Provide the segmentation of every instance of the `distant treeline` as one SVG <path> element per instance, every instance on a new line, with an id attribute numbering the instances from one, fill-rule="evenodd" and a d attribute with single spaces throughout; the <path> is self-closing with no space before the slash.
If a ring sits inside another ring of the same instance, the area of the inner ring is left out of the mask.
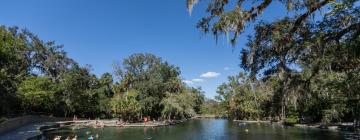
<path id="1" fill-rule="evenodd" d="M 101 77 L 97 77 L 90 72 L 91 66 L 82 67 L 72 59 L 68 57 L 60 45 L 56 45 L 54 41 L 46 42 L 42 40 L 37 36 L 26 30 L 20 30 L 16 27 L 7 28 L 1 25 L 0 32 L 0 115 L 20 114 L 45 114 L 49 115 L 71 117 L 76 114 L 78 117 L 93 118 L 112 118 L 117 117 L 125 120 L 136 121 L 140 120 L 143 116 L 149 116 L 154 119 L 162 118 L 167 119 L 179 119 L 189 117 L 199 113 L 204 100 L 204 95 L 200 88 L 191 88 L 186 86 L 180 79 L 180 70 L 177 66 L 172 65 L 158 57 L 151 54 L 134 54 L 120 62 L 114 64 L 114 74 L 104 73 Z"/>

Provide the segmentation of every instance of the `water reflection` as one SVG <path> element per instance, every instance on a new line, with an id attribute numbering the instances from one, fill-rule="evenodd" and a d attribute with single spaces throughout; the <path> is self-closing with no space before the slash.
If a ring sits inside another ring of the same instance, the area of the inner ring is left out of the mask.
<path id="1" fill-rule="evenodd" d="M 161 140 L 221 140 L 226 139 L 226 140 L 249 139 L 264 139 L 268 140 L 305 139 L 345 139 L 344 133 L 333 131 L 314 129 L 308 129 L 289 127 L 284 127 L 278 124 L 262 123 L 256 123 L 238 124 L 240 123 L 221 119 L 213 120 L 190 120 L 182 124 L 176 125 L 174 126 L 149 128 L 130 128 L 108 127 L 97 129 L 93 129 L 87 128 L 78 130 L 64 129 L 47 133 L 45 136 L 49 140 L 56 135 L 60 135 L 64 137 L 71 135 L 77 135 L 81 139 L 87 138 L 89 134 L 85 134 L 90 131 L 90 134 L 100 134 L 98 139 L 105 140 L 115 140 L 119 139 L 136 140 L 146 139 Z"/>

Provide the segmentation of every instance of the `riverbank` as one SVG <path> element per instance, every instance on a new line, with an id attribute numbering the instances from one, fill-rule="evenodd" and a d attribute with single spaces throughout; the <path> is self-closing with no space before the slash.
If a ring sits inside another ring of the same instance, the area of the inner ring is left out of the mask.
<path id="1" fill-rule="evenodd" d="M 351 132 L 359 131 L 359 128 L 354 128 L 353 123 L 349 122 L 345 123 L 343 123 L 331 124 L 325 125 L 321 123 L 305 124 L 293 124 L 292 126 L 296 127 L 305 128 L 309 128 L 326 129 L 332 130 L 347 131 L 353 131 Z"/>
<path id="2" fill-rule="evenodd" d="M 94 128 L 113 127 L 156 127 L 174 125 L 182 123 L 187 120 L 176 120 L 160 122 L 156 122 L 154 121 L 150 122 L 134 123 L 130 123 L 118 124 L 118 120 L 78 120 L 76 121 L 63 121 L 55 122 L 51 125 L 43 126 L 38 129 L 41 133 L 37 135 L 31 137 L 25 138 L 28 140 L 36 140 L 41 139 L 43 138 L 43 134 L 50 131 L 55 131 L 62 128 L 68 127 L 73 129 L 74 130 L 86 128 Z"/>
<path id="3" fill-rule="evenodd" d="M 69 118 L 62 118 L 45 116 L 33 115 L 25 115 L 27 116 L 23 116 L 9 119 L 1 123 L 0 124 L 0 134 L 2 134 L 16 129 L 22 127 L 20 126 L 24 126 L 28 124 L 38 123 L 47 122 L 56 122 L 61 121 L 72 120 Z"/>
<path id="4" fill-rule="evenodd" d="M 23 139 L 34 140 L 41 139 L 44 133 L 51 131 L 55 131 L 64 127 L 68 127 L 74 130 L 78 129 L 89 128 L 115 127 L 157 127 L 173 125 L 183 123 L 188 120 L 159 121 L 151 121 L 144 123 L 145 122 L 129 123 L 120 123 L 116 120 L 79 120 L 75 121 L 64 121 L 46 122 L 34 123 L 27 125 L 1 136 L 0 137 L 1 140 L 14 140 Z M 343 129 L 347 127 L 351 127 L 352 123 L 342 123 L 341 125 L 333 126 L 333 125 L 325 127 L 320 124 L 295 124 L 291 127 L 322 129 L 336 130 L 351 131 L 350 129 Z M 258 120 L 232 120 L 235 122 L 242 123 L 246 124 L 246 123 L 250 124 L 257 123 L 275 123 L 280 125 L 284 125 L 279 122 L 274 122 Z M 193 120 L 200 120 L 202 119 L 197 117 Z M 212 118 L 205 118 L 203 119 L 208 120 Z"/>
<path id="5" fill-rule="evenodd" d="M 248 123 L 269 123 L 272 121 L 255 120 L 232 120 L 235 122 Z"/>
<path id="6" fill-rule="evenodd" d="M 332 130 L 343 131 L 350 131 L 354 132 L 355 131 L 359 131 L 359 128 L 357 128 L 357 129 L 353 127 L 353 123 L 352 122 L 342 123 L 333 124 L 325 125 L 321 123 L 317 123 L 301 124 L 298 123 L 289 125 L 282 122 L 275 122 L 264 120 L 233 120 L 234 122 L 245 123 L 277 123 L 281 125 L 293 127 L 303 128 L 307 128 L 324 129 Z"/>
<path id="7" fill-rule="evenodd" d="M 61 126 L 73 126 L 92 127 L 96 128 L 101 127 L 155 127 L 173 125 L 181 123 L 182 123 L 187 120 L 185 119 L 183 120 L 175 120 L 167 121 L 169 120 L 163 121 L 156 121 L 140 122 L 132 123 L 124 122 L 120 122 L 116 120 L 86 120 L 68 121 L 63 121 L 55 122 L 59 124 L 64 124 Z"/>
<path id="8" fill-rule="evenodd" d="M 23 116 L 21 117 L 13 118 L 6 121 L 0 124 L 0 140 L 16 140 L 23 139 L 32 140 L 41 139 L 43 134 L 50 131 L 54 131 L 66 127 L 70 127 L 73 129 L 80 129 L 89 127 L 93 128 L 110 127 L 156 127 L 174 125 L 182 123 L 186 121 L 186 119 L 182 120 L 160 121 L 151 121 L 147 122 L 127 123 L 128 122 L 121 123 L 116 120 L 79 120 L 73 121 L 68 118 L 58 118 L 43 116 Z"/>
<path id="9" fill-rule="evenodd" d="M 49 129 L 60 126 L 61 125 L 54 123 L 56 122 L 70 120 L 70 118 L 61 118 L 37 115 L 26 115 L 28 116 L 23 116 L 9 119 L 5 121 L 0 124 L 0 139 L 3 140 L 16 140 L 25 139 L 36 136 L 42 134 L 42 130 Z"/>
<path id="10" fill-rule="evenodd" d="M 197 115 L 192 117 L 192 119 L 213 119 L 224 118 L 226 118 L 221 116 L 210 114 L 205 114 L 203 115 Z"/>

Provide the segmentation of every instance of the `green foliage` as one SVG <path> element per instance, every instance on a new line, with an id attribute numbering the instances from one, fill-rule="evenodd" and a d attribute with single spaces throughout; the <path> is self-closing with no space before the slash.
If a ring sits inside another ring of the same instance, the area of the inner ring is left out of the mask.
<path id="1" fill-rule="evenodd" d="M 231 76 L 228 78 L 229 82 L 228 83 L 224 83 L 218 87 L 218 94 L 217 99 L 222 103 L 220 103 L 226 110 L 229 117 L 236 119 L 240 119 L 257 120 L 265 117 L 264 111 L 262 107 L 264 106 L 269 99 L 268 94 L 270 93 L 265 88 L 265 83 L 260 82 L 254 83 L 249 79 L 249 76 L 244 73 L 240 73 L 240 74 L 235 76 Z"/>
<path id="2" fill-rule="evenodd" d="M 138 101 L 136 99 L 137 93 L 138 95 L 137 91 L 133 90 L 130 91 L 116 95 L 111 99 L 111 110 L 113 114 L 117 117 L 121 118 L 126 121 L 131 120 L 138 119 L 140 116 L 140 105 Z"/>
<path id="3" fill-rule="evenodd" d="M 169 63 L 162 61 L 162 59 L 151 54 L 134 54 L 123 60 L 123 69 L 118 63 L 114 68 L 116 73 L 117 73 L 120 80 L 118 84 L 115 85 L 114 89 L 118 92 L 124 92 L 130 89 L 138 90 L 138 94 L 136 98 L 140 102 L 141 114 L 143 116 L 151 116 L 152 118 L 156 118 L 161 117 L 161 110 L 164 108 L 161 104 L 163 98 L 167 96 L 167 93 L 178 93 L 182 92 L 185 88 L 179 77 L 180 73 L 179 68 L 169 64 Z"/>
<path id="4" fill-rule="evenodd" d="M 295 107 L 296 106 L 292 106 L 288 107 L 288 111 L 287 109 L 288 112 L 286 117 L 284 123 L 288 125 L 292 125 L 298 123 L 299 123 L 300 120 L 299 117 L 298 113 Z"/>
<path id="5" fill-rule="evenodd" d="M 42 74 L 49 77 L 54 81 L 58 80 L 61 73 L 65 72 L 67 68 L 73 61 L 67 57 L 65 52 L 61 50 L 62 46 L 56 45 L 53 41 L 49 42 L 45 42 L 41 40 L 35 35 L 26 30 L 20 30 L 16 27 L 7 28 L 1 25 L 0 30 L 0 99 L 0 104 L 3 104 L 0 108 L 0 114 L 16 113 L 22 107 L 18 106 L 21 104 L 16 92 L 20 83 L 27 77 L 32 74 L 33 75 Z"/>
<path id="6" fill-rule="evenodd" d="M 231 42 L 235 45 L 238 35 L 244 30 L 245 24 L 252 21 L 256 23 L 254 27 L 255 33 L 250 37 L 246 47 L 241 52 L 241 67 L 249 73 L 248 82 L 239 81 L 238 76 L 229 77 L 229 82 L 218 87 L 220 105 L 225 108 L 229 116 L 233 116 L 242 119 L 250 118 L 254 119 L 255 114 L 265 117 L 290 123 L 299 122 L 322 122 L 327 123 L 345 121 L 350 121 L 359 124 L 359 81 L 360 53 L 359 49 L 360 37 L 359 8 L 355 0 L 343 1 L 315 1 L 301 0 L 293 3 L 289 1 L 280 1 L 288 6 L 288 11 L 298 13 L 270 22 L 255 20 L 262 11 L 275 1 L 266 1 L 250 4 L 251 9 L 243 7 L 243 1 L 239 1 L 234 8 L 223 8 L 232 4 L 228 1 L 211 1 L 208 10 L 211 16 L 203 18 L 197 26 L 205 32 L 211 31 L 215 35 L 233 33 Z M 330 9 L 314 21 L 310 17 L 316 15 L 316 11 L 326 8 Z M 196 2 L 192 1 L 189 7 Z M 257 101 L 254 97 L 260 97 Z"/>
<path id="7" fill-rule="evenodd" d="M 202 105 L 204 98 L 203 92 L 199 89 L 186 87 L 181 81 L 179 68 L 164 61 L 161 58 L 151 54 L 134 54 L 123 60 L 122 66 L 119 62 L 114 65 L 114 74 L 117 79 L 115 81 L 110 73 L 105 73 L 99 78 L 92 74 L 89 66 L 82 67 L 66 55 L 62 45 L 58 45 L 53 41 L 43 41 L 37 36 L 26 30 L 19 30 L 17 27 L 9 28 L 2 26 L 0 28 L 0 105 L 0 115 L 4 115 L 21 112 L 51 114 L 51 115 L 68 117 L 74 115 L 81 117 L 92 118 L 98 117 L 103 118 L 110 118 L 114 116 L 129 120 L 137 120 L 144 116 L 150 116 L 155 119 L 163 116 L 162 112 L 166 106 L 161 102 L 166 100 L 170 93 L 178 95 L 175 97 L 181 104 L 176 114 L 177 118 L 189 117 L 196 113 L 200 113 L 200 106 Z"/>
<path id="8" fill-rule="evenodd" d="M 194 98 L 195 100 L 194 95 L 193 93 L 189 91 L 185 91 L 184 93 L 168 93 L 166 98 L 165 98 L 161 101 L 161 105 L 165 107 L 163 109 L 162 111 L 163 117 L 169 119 L 177 119 L 189 117 L 194 116 L 196 113 L 194 109 L 195 105 Z"/>
<path id="9" fill-rule="evenodd" d="M 225 109 L 220 106 L 219 102 L 216 101 L 212 99 L 206 99 L 202 105 L 201 106 L 200 113 L 198 114 L 209 115 L 215 115 L 217 117 L 225 117 L 226 115 Z"/>
<path id="10" fill-rule="evenodd" d="M 198 22 L 197 27 L 202 31 L 206 33 L 210 32 L 218 38 L 219 35 L 225 35 L 229 38 L 231 43 L 235 45 L 239 35 L 244 31 L 247 24 L 250 23 L 258 22 L 257 18 L 266 10 L 266 8 L 273 4 L 286 7 L 287 11 L 283 11 L 291 14 L 288 15 L 294 15 L 295 19 L 291 26 L 287 26 L 291 28 L 288 33 L 292 33 L 302 28 L 298 27 L 306 20 L 313 15 L 318 11 L 325 8 L 327 5 L 336 3 L 336 1 L 328 0 L 315 1 L 313 0 L 295 0 L 297 1 L 289 0 L 264 0 L 260 2 L 256 1 L 252 2 L 241 0 L 232 1 L 226 0 L 215 0 L 209 2 L 208 7 L 206 11 L 209 15 L 205 16 Z M 199 0 L 187 0 L 187 10 L 191 13 L 193 7 Z M 354 4 L 354 0 L 345 0 L 343 1 L 349 5 Z"/>
<path id="11" fill-rule="evenodd" d="M 291 125 L 299 123 L 299 119 L 298 116 L 290 115 L 288 116 L 286 117 L 288 118 L 286 118 L 284 123 L 287 125 Z"/>
<path id="12" fill-rule="evenodd" d="M 24 54 L 26 53 L 27 49 L 26 43 L 27 45 L 28 41 L 23 38 L 24 34 L 22 33 L 17 33 L 17 28 L 7 28 L 1 25 L 0 30 L 0 88 L 0 103 L 1 105 L 0 110 L 0 114 L 10 113 L 14 112 L 10 108 L 16 108 L 19 103 L 16 97 L 15 93 L 17 89 L 17 85 L 23 80 L 28 73 L 27 69 L 31 65 L 27 59 Z"/>
<path id="13" fill-rule="evenodd" d="M 18 90 L 18 95 L 19 97 L 22 101 L 22 106 L 25 110 L 30 112 L 35 111 L 43 111 L 50 112 L 55 106 L 55 95 L 57 91 L 58 93 L 58 88 L 56 84 L 52 83 L 51 79 L 46 77 L 39 77 L 31 76 L 29 77 L 28 77 L 19 85 Z"/>
<path id="14" fill-rule="evenodd" d="M 192 99 L 193 105 L 194 103 L 193 108 L 196 114 L 201 114 L 201 109 L 204 104 L 205 100 L 205 98 L 204 93 L 200 87 L 196 88 L 192 88 L 194 87 L 191 88 L 186 91 L 190 93 L 191 93 L 191 98 L 188 99 Z"/>

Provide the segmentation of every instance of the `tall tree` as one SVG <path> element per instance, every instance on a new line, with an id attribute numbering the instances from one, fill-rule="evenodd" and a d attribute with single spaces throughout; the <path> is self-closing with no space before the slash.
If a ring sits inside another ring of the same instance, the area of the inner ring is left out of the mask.
<path id="1" fill-rule="evenodd" d="M 115 73 L 120 74 L 122 78 L 116 86 L 118 86 L 114 88 L 119 90 L 116 91 L 125 92 L 131 89 L 136 89 L 139 93 L 136 99 L 140 101 L 141 110 L 141 115 L 143 116 L 160 117 L 161 115 L 162 106 L 160 104 L 161 100 L 166 96 L 166 92 L 180 92 L 181 86 L 181 82 L 179 77 L 180 73 L 179 68 L 169 64 L 169 63 L 162 61 L 162 59 L 154 55 L 150 54 L 134 54 L 123 60 L 123 69 L 116 65 L 115 69 Z"/>
<path id="2" fill-rule="evenodd" d="M 211 15 L 203 18 L 199 23 L 197 27 L 208 33 L 210 31 L 216 36 L 223 34 L 231 34 L 231 43 L 235 44 L 238 36 L 244 29 L 245 25 L 252 22 L 255 23 L 255 31 L 254 35 L 250 37 L 246 48 L 241 51 L 241 67 L 250 72 L 252 79 L 260 78 L 267 79 L 276 76 L 278 80 L 279 86 L 274 89 L 273 100 L 276 104 L 280 104 L 281 108 L 280 114 L 282 120 L 287 117 L 286 112 L 290 113 L 294 110 L 298 111 L 298 116 L 303 117 L 303 114 L 310 113 L 305 108 L 319 109 L 316 111 L 312 110 L 311 112 L 321 112 L 319 115 L 324 122 L 335 121 L 340 119 L 350 112 L 344 107 L 351 101 L 352 103 L 359 98 L 357 94 L 347 92 L 357 88 L 356 86 L 352 87 L 340 84 L 348 76 L 358 72 L 359 68 L 359 48 L 355 44 L 358 42 L 360 33 L 359 10 L 359 6 L 355 4 L 356 0 L 343 0 L 335 1 L 327 0 L 315 1 L 311 0 L 283 1 L 279 1 L 287 6 L 287 10 L 294 13 L 281 19 L 269 22 L 256 19 L 264 9 L 276 1 L 270 0 L 266 0 L 250 4 L 250 8 L 245 8 L 243 0 L 236 1 L 220 0 L 215 0 L 210 2 L 207 12 Z M 314 108 L 300 103 L 303 101 L 310 101 L 314 103 Z M 317 12 L 326 8 L 330 9 L 324 14 L 318 15 Z M 357 105 L 349 106 L 353 113 L 357 112 Z M 198 1 L 188 0 L 188 7 L 192 8 L 192 5 Z M 355 122 L 358 120 L 356 116 L 351 115 Z M 335 92 L 341 89 L 346 89 L 349 91 Z M 327 108 L 326 104 L 332 104 Z M 232 7 L 234 8 L 225 8 L 226 6 Z M 332 86 L 337 83 L 338 86 Z M 339 110 L 337 113 L 333 110 Z M 316 18 L 309 17 L 319 16 Z M 338 77 L 335 81 L 334 77 Z M 338 103 L 334 103 L 335 99 Z"/>
<path id="3" fill-rule="evenodd" d="M 55 110 L 55 101 L 56 103 L 55 96 L 56 92 L 58 92 L 58 85 L 52 83 L 51 79 L 47 77 L 40 77 L 30 76 L 25 79 L 19 86 L 18 91 L 18 95 L 22 102 L 22 105 L 25 112 L 51 112 L 54 108 Z"/>

